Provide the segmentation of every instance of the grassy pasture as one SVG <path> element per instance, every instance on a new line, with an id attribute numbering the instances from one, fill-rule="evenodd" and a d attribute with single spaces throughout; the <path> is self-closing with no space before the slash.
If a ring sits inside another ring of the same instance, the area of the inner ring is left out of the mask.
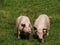
<path id="1" fill-rule="evenodd" d="M 60 45 L 60 0 L 0 0 L 0 45 Z M 43 13 L 48 15 L 48 16 L 52 18 L 50 18 L 51 22 L 51 28 L 49 33 L 50 33 L 48 37 L 46 35 L 45 39 L 44 37 L 45 41 L 46 42 L 42 43 L 39 42 L 31 36 L 29 40 L 27 40 L 17 39 L 16 35 L 14 34 L 17 32 L 16 29 L 15 25 L 17 25 L 15 23 L 17 22 L 15 22 L 17 17 L 21 15 L 26 15 L 30 18 L 32 25 L 33 25 L 36 18 L 41 14 L 43 14 Z"/>

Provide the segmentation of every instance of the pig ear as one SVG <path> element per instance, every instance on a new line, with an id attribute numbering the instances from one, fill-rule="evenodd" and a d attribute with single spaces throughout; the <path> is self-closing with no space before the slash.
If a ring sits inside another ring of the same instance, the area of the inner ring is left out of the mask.
<path id="1" fill-rule="evenodd" d="M 32 26 L 33 25 L 29 24 L 29 27 L 32 28 Z"/>

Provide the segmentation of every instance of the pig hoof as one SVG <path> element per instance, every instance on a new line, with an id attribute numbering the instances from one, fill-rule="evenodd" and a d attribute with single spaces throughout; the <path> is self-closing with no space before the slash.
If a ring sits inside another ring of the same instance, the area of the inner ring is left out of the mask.
<path id="1" fill-rule="evenodd" d="M 20 37 L 17 38 L 20 39 Z"/>
<path id="2" fill-rule="evenodd" d="M 49 35 L 47 32 L 47 37 Z"/>
<path id="3" fill-rule="evenodd" d="M 42 40 L 42 44 L 44 41 L 45 40 Z"/>

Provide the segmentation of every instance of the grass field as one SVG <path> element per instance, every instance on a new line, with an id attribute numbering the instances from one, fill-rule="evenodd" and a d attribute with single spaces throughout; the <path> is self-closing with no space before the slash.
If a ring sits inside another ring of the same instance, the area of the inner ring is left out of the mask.
<path id="1" fill-rule="evenodd" d="M 0 0 L 0 45 L 60 45 L 60 0 Z M 48 16 L 52 18 L 50 18 L 51 22 L 51 28 L 49 33 L 50 33 L 48 37 L 46 35 L 45 39 L 44 37 L 45 41 L 46 42 L 42 43 L 39 42 L 31 36 L 29 40 L 27 40 L 17 39 L 16 35 L 15 34 L 17 31 L 15 25 L 16 25 L 15 22 L 17 17 L 21 15 L 26 15 L 30 18 L 32 25 L 33 25 L 36 18 L 41 14 L 43 14 L 43 13 L 48 15 Z"/>

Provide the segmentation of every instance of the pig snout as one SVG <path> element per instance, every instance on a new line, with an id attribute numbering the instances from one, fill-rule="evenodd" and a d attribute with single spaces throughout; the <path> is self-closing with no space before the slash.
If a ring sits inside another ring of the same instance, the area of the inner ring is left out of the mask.
<path id="1" fill-rule="evenodd" d="M 43 38 L 43 36 L 38 35 L 38 37 L 41 41 Z"/>
<path id="2" fill-rule="evenodd" d="M 40 36 L 41 37 L 38 36 L 39 41 L 43 43 L 44 42 L 43 35 L 42 37 Z"/>
<path id="3" fill-rule="evenodd" d="M 43 33 L 39 33 L 37 32 L 38 39 L 40 42 L 44 42 L 43 37 Z"/>

